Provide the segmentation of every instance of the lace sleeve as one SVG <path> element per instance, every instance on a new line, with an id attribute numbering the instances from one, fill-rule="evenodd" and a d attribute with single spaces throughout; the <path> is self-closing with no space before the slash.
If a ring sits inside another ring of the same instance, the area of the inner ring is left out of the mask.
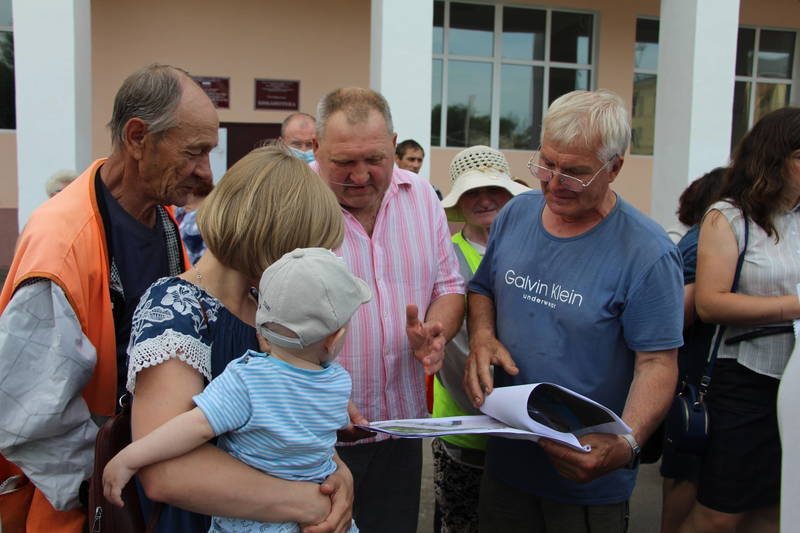
<path id="1" fill-rule="evenodd" d="M 207 380 L 211 380 L 211 339 L 210 330 L 215 322 L 218 303 L 195 286 L 178 278 L 163 278 L 153 284 L 144 294 L 134 313 L 131 328 L 131 339 L 128 348 L 128 358 L 127 389 L 133 394 L 137 373 L 145 368 L 157 365 L 176 356 L 202 374 Z"/>

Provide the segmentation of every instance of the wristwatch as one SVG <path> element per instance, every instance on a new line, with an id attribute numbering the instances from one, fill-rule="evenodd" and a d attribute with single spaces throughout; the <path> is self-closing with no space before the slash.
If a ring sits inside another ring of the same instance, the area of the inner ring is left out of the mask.
<path id="1" fill-rule="evenodd" d="M 628 442 L 631 448 L 631 458 L 625 468 L 631 469 L 635 469 L 639 466 L 641 453 L 641 448 L 635 439 L 631 433 L 619 435 Z"/>

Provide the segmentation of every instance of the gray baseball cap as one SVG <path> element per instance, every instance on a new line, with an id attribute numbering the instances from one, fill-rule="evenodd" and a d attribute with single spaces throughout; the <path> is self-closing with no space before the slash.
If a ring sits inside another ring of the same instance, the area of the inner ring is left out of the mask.
<path id="1" fill-rule="evenodd" d="M 371 299 L 371 291 L 365 282 L 353 275 L 344 260 L 327 249 L 319 248 L 299 248 L 286 254 L 264 271 L 259 284 L 259 299 L 256 317 L 256 324 L 261 335 L 274 345 L 296 349 L 303 348 L 321 341 L 344 326 L 360 306 Z M 289 337 L 277 333 L 264 326 L 270 323 L 276 323 L 294 332 L 298 338 Z"/>

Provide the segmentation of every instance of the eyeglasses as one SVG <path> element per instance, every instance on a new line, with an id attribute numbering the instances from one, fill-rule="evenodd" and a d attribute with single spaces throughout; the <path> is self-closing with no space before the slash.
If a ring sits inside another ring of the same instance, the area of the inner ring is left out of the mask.
<path id="1" fill-rule="evenodd" d="M 582 192 L 585 188 L 589 187 L 598 174 L 604 170 L 618 155 L 615 155 L 605 162 L 602 167 L 595 172 L 588 181 L 575 176 L 560 172 L 554 170 L 537 164 L 540 155 L 540 151 L 535 151 L 529 160 L 527 166 L 533 176 L 543 183 L 548 183 L 557 175 L 559 183 L 569 190 L 575 192 Z"/>

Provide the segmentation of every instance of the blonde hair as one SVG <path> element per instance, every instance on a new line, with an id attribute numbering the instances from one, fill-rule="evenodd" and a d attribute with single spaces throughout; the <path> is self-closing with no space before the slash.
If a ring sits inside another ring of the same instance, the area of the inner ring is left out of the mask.
<path id="1" fill-rule="evenodd" d="M 598 146 L 597 157 L 602 161 L 607 161 L 616 156 L 624 156 L 630 140 L 630 124 L 627 111 L 621 98 L 611 91 L 601 90 L 594 91 L 573 91 L 558 98 L 551 104 L 543 121 L 542 139 L 546 136 L 548 140 L 560 145 L 570 145 L 578 143 L 587 150 Z"/>
<path id="2" fill-rule="evenodd" d="M 208 248 L 221 263 L 242 273 L 249 279 L 258 280 L 264 269 L 285 254 L 299 247 L 336 248 L 342 243 L 344 232 L 344 222 L 336 197 L 325 182 L 307 165 L 294 157 L 283 147 L 273 145 L 253 150 L 230 168 L 199 209 L 197 216 L 198 227 Z"/>

